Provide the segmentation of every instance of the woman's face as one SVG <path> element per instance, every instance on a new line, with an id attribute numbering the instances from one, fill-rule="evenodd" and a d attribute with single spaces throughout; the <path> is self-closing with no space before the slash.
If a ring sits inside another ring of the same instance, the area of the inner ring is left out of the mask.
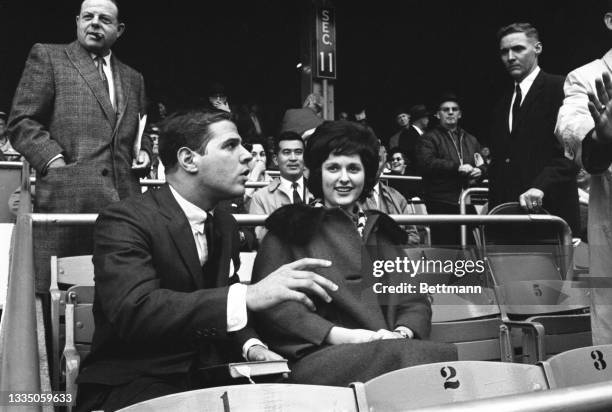
<path id="1" fill-rule="evenodd" d="M 341 207 L 347 209 L 351 208 L 356 202 L 363 191 L 365 179 L 365 170 L 363 164 L 359 155 L 338 155 L 330 154 L 322 165 L 322 188 L 325 206 L 330 207 Z"/>
<path id="2" fill-rule="evenodd" d="M 402 154 L 398 152 L 392 154 L 391 161 L 391 170 L 395 172 L 399 172 L 403 173 L 404 170 L 406 165 Z"/>
<path id="3" fill-rule="evenodd" d="M 262 145 L 260 144 L 253 144 L 251 151 L 252 160 L 248 163 L 249 168 L 252 170 L 257 162 L 261 162 L 265 167 L 267 159 L 266 154 L 266 153 Z"/>

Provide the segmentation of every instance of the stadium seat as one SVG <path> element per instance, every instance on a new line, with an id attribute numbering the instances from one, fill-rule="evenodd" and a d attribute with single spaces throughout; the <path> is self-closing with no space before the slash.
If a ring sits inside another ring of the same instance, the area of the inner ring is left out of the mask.
<path id="1" fill-rule="evenodd" d="M 241 385 L 225 386 L 179 393 L 158 398 L 136 404 L 120 410 L 124 412 L 145 412 L 154 411 L 177 412 L 203 410 L 208 412 L 247 411 L 251 412 L 278 411 L 304 412 L 319 411 L 340 411 L 347 412 L 368 411 L 358 407 L 354 392 L 351 388 L 327 386 L 288 384 L 256 384 L 254 385 Z"/>
<path id="2" fill-rule="evenodd" d="M 52 386 L 54 390 L 59 390 L 60 378 L 59 358 L 62 348 L 60 343 L 61 327 L 61 319 L 64 315 L 64 311 L 66 302 L 66 293 L 65 288 L 73 285 L 93 285 L 94 271 L 91 254 L 90 255 L 77 256 L 58 258 L 56 255 L 51 257 L 51 266 L 50 270 L 51 276 L 50 286 L 51 316 L 51 349 L 52 355 L 51 376 Z M 60 283 L 64 288 L 60 290 Z"/>
<path id="3" fill-rule="evenodd" d="M 76 377 L 78 376 L 80 363 L 89 355 L 95 327 L 94 323 L 93 312 L 94 286 L 82 286 L 78 285 L 72 287 L 66 292 L 67 300 L 65 311 L 66 325 L 66 343 L 63 351 L 62 362 L 65 366 L 66 392 L 72 395 L 72 399 L 76 399 L 77 391 Z"/>
<path id="4" fill-rule="evenodd" d="M 612 381 L 612 345 L 599 345 L 579 348 L 563 352 L 552 357 L 542 363 L 550 388 L 565 388 L 574 386 L 608 381 Z"/>
<path id="5" fill-rule="evenodd" d="M 440 342 L 453 343 L 457 346 L 458 359 L 462 361 L 473 360 L 491 360 L 512 361 L 512 347 L 508 328 L 501 319 L 499 308 L 496 303 L 493 291 L 485 288 L 482 295 L 438 294 L 432 296 L 432 328 L 429 340 Z"/>
<path id="6" fill-rule="evenodd" d="M 387 373 L 364 383 L 352 383 L 360 405 L 367 405 L 366 411 L 383 411 L 388 412 L 409 410 L 450 403 L 546 390 L 548 386 L 544 372 L 540 366 L 497 362 L 471 361 L 459 361 L 428 364 L 411 367 Z"/>
<path id="7" fill-rule="evenodd" d="M 504 323 L 511 328 L 516 327 L 522 330 L 522 355 L 524 363 L 533 363 L 544 360 L 549 356 L 569 349 L 591 345 L 590 316 L 587 312 L 590 302 L 588 295 L 588 290 L 583 282 L 556 280 L 532 280 L 528 281 L 509 282 L 495 287 Z"/>

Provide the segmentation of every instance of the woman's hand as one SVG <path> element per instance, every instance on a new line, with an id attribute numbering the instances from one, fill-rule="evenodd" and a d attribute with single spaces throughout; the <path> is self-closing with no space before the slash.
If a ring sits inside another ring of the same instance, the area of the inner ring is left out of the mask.
<path id="1" fill-rule="evenodd" d="M 332 345 L 336 345 L 350 343 L 363 343 L 381 339 L 376 337 L 378 333 L 373 331 L 364 329 L 351 329 L 335 326 L 330 331 L 326 338 L 326 342 Z"/>
<path id="2" fill-rule="evenodd" d="M 256 161 L 251 171 L 248 176 L 248 180 L 251 181 L 258 181 L 263 180 L 262 178 L 266 170 L 266 166 L 264 162 L 260 161 Z"/>

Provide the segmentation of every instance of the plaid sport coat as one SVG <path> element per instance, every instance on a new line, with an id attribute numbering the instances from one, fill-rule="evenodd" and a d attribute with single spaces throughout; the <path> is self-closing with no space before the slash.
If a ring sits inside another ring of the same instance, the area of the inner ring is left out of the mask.
<path id="1" fill-rule="evenodd" d="M 15 95 L 8 125 L 13 145 L 37 171 L 35 211 L 46 213 L 96 213 L 110 203 L 141 191 L 138 179 L 131 169 L 134 141 L 138 131 L 139 116 L 145 113 L 145 89 L 142 75 L 119 61 L 113 54 L 111 61 L 116 100 L 116 110 L 112 107 L 108 93 L 89 52 L 76 41 L 67 45 L 35 44 L 31 50 Z M 91 233 L 52 229 L 37 237 L 37 272 L 43 276 L 41 288 L 46 289 L 50 249 L 58 256 L 91 253 Z M 64 156 L 66 167 L 45 169 L 48 161 L 60 153 Z M 150 152 L 150 142 L 143 137 L 142 148 Z"/>

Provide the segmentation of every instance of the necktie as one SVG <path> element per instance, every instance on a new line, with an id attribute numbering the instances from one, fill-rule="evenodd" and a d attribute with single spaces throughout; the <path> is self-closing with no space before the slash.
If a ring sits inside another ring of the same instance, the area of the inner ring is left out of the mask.
<path id="1" fill-rule="evenodd" d="M 108 80 L 103 68 L 106 63 L 106 62 L 102 56 L 96 56 L 95 60 L 97 66 L 98 72 L 102 80 L 110 99 L 110 92 Z"/>
<path id="2" fill-rule="evenodd" d="M 207 252 L 208 260 L 210 260 L 213 255 L 214 241 L 214 235 L 213 216 L 208 212 L 204 227 L 204 233 L 206 238 L 207 246 Z"/>
<path id="3" fill-rule="evenodd" d="M 519 84 L 516 84 L 515 89 L 515 99 L 512 108 L 512 126 L 511 131 L 514 129 L 517 124 L 519 118 L 521 101 L 522 101 L 522 93 Z"/>
<path id="4" fill-rule="evenodd" d="M 293 196 L 292 194 L 293 200 L 293 204 L 300 204 L 304 202 L 302 200 L 297 189 L 298 188 L 298 184 L 297 182 L 293 182 L 292 184 L 293 192 Z"/>

